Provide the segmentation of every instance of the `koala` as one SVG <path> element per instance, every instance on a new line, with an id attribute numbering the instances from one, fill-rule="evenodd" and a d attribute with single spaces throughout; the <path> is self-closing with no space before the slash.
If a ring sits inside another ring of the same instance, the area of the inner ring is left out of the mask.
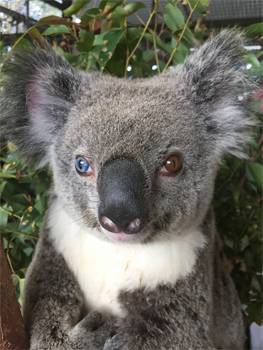
<path id="1" fill-rule="evenodd" d="M 61 57 L 49 49 L 36 48 L 30 51 L 16 51 L 4 68 L 5 83 L 1 96 L 1 125 L 5 138 L 14 142 L 27 158 L 35 160 L 39 167 L 49 163 L 53 176 L 49 206 L 33 259 L 27 273 L 23 314 L 30 339 L 30 350 L 138 350 L 243 349 L 245 345 L 245 334 L 240 301 L 230 276 L 224 271 L 222 245 L 216 230 L 212 204 L 215 179 L 223 155 L 229 153 L 242 158 L 252 124 L 236 97 L 249 85 L 240 63 L 243 47 L 242 35 L 232 30 L 224 30 L 191 54 L 185 62 L 160 75 L 144 79 L 122 79 L 94 72 L 76 71 Z"/>

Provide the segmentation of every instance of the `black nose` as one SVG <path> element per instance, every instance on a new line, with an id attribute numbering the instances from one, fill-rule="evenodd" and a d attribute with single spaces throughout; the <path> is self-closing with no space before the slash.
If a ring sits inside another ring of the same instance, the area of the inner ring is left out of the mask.
<path id="1" fill-rule="evenodd" d="M 108 231 L 116 233 L 123 232 L 131 234 L 137 233 L 142 230 L 146 220 L 145 195 L 144 196 L 145 186 L 145 177 L 144 172 L 141 166 L 137 161 L 129 159 L 115 159 L 105 164 L 100 173 L 98 181 L 98 188 L 100 200 L 99 215 L 100 224 Z"/>

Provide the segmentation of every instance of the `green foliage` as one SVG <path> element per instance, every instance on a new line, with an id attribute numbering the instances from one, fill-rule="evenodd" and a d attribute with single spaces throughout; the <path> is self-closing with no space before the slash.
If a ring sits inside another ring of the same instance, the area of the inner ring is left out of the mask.
<path id="1" fill-rule="evenodd" d="M 203 35 L 191 20 L 194 14 L 195 20 L 201 20 L 204 15 L 208 0 L 176 1 L 168 1 L 162 11 L 159 5 L 159 0 L 154 0 L 152 9 L 146 22 L 140 17 L 140 10 L 146 6 L 141 2 L 129 3 L 125 0 L 102 0 L 97 7 L 90 8 L 88 5 L 89 1 L 77 0 L 69 8 L 64 11 L 65 18 L 53 16 L 43 18 L 26 33 L 32 38 L 42 44 L 40 32 L 51 41 L 56 35 L 56 48 L 75 66 L 87 70 L 96 70 L 105 71 L 116 76 L 145 77 L 155 74 L 151 67 L 155 65 L 157 73 L 163 71 L 172 63 L 182 63 L 189 52 L 189 46 L 201 42 Z M 141 25 L 137 26 L 129 25 L 130 17 Z M 20 46 L 24 39 L 15 44 Z M 196 28 L 197 34 L 192 30 Z M 72 15 L 77 16 L 72 19 Z"/>
<path id="2" fill-rule="evenodd" d="M 17 152 L 14 144 L 8 144 L 7 147 L 1 150 L 0 191 L 1 200 L 0 213 L 0 229 L 3 236 L 4 246 L 13 274 L 13 280 L 17 287 L 18 297 L 20 294 L 20 288 L 23 283 L 25 273 L 28 265 L 32 259 L 32 255 L 38 236 L 42 224 L 44 212 L 47 206 L 48 188 L 51 180 L 46 170 L 36 170 L 25 164 L 25 162 Z"/>
<path id="3" fill-rule="evenodd" d="M 175 32 L 183 28 L 184 24 L 185 24 L 185 19 L 183 14 L 181 10 L 179 9 L 177 5 L 174 5 L 170 3 L 167 3 L 164 9 L 164 20 L 168 28 L 173 32 Z"/>
<path id="4" fill-rule="evenodd" d="M 263 28 L 263 22 L 259 22 L 261 23 L 256 23 L 249 26 L 246 30 L 246 35 L 249 37 L 261 36 L 262 38 Z"/>
<path id="5" fill-rule="evenodd" d="M 61 34 L 70 33 L 70 32 L 69 28 L 65 25 L 61 24 L 62 25 L 50 25 L 42 34 L 42 35 L 47 36 L 56 35 Z"/>
<path id="6" fill-rule="evenodd" d="M 214 205 L 216 213 L 216 218 L 217 226 L 224 242 L 227 258 L 225 267 L 231 273 L 243 304 L 248 323 L 255 321 L 262 324 L 263 287 L 262 272 L 262 254 L 263 250 L 262 229 L 262 187 L 263 175 L 262 177 L 263 166 L 261 162 L 261 154 L 262 140 L 258 134 L 250 148 L 250 158 L 245 161 L 241 161 L 233 157 L 226 158 L 222 165 L 215 187 L 215 192 Z"/>
<path id="7" fill-rule="evenodd" d="M 182 63 L 192 47 L 202 43 L 208 35 L 204 20 L 209 0 L 168 0 L 162 10 L 159 5 L 159 0 L 154 0 L 148 19 L 144 22 L 140 16 L 140 11 L 145 5 L 140 2 L 129 3 L 124 0 L 101 0 L 97 7 L 89 7 L 89 0 L 75 0 L 72 5 L 64 11 L 65 17 L 48 16 L 42 19 L 15 43 L 14 48 L 29 45 L 28 37 L 43 45 L 43 36 L 48 39 L 56 51 L 63 55 L 73 65 L 84 70 L 98 70 L 122 77 L 148 77 L 166 70 L 172 64 Z M 262 166 L 260 150 L 263 141 L 258 131 L 250 148 L 250 158 L 244 162 L 229 156 L 223 163 L 216 184 L 215 206 L 218 227 L 223 237 L 227 257 L 226 267 L 232 274 L 242 301 L 248 321 L 262 322 L 262 243 L 261 225 L 262 221 Z M 0 192 L 1 196 L 0 225 L 4 240 L 4 246 L 13 271 L 14 280 L 20 301 L 25 272 L 30 261 L 46 208 L 48 195 L 48 186 L 51 179 L 46 170 L 37 170 L 25 165 L 23 158 L 17 154 L 13 144 L 9 144 L 1 149 Z M 263 79 L 262 51 L 255 53 L 249 52 L 244 58 L 250 66 L 249 73 L 259 82 Z M 259 120 L 263 116 L 262 91 L 253 95 L 250 99 L 250 114 Z M 255 24 L 245 29 L 248 37 L 256 38 L 262 33 L 261 28 L 262 24 Z M 0 50 L 0 63 L 8 55 L 2 44 Z M 136 19 L 140 24 L 136 26 L 128 25 L 131 18 Z"/>
<path id="8" fill-rule="evenodd" d="M 72 5 L 65 10 L 64 11 L 64 15 L 66 16 L 70 16 L 78 12 L 79 10 L 90 2 L 90 0 L 75 0 Z"/>

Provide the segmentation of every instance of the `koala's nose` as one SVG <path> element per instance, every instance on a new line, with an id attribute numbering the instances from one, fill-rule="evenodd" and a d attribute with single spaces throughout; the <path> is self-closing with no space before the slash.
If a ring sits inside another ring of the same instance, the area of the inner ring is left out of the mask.
<path id="1" fill-rule="evenodd" d="M 147 213 L 145 202 L 145 177 L 144 172 L 140 164 L 134 160 L 123 158 L 113 160 L 105 164 L 101 171 L 98 181 L 98 188 L 100 200 L 99 213 L 99 220 L 102 227 L 111 232 L 115 233 L 124 232 L 130 234 L 135 234 L 142 230 L 146 221 Z"/>

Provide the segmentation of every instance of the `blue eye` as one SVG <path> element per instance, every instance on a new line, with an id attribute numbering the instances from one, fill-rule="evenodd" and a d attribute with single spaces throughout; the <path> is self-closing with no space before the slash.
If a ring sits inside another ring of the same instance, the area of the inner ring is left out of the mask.
<path id="1" fill-rule="evenodd" d="M 75 162 L 75 167 L 78 173 L 81 174 L 85 175 L 89 175 L 92 171 L 91 167 L 89 163 L 85 158 L 81 156 L 77 156 Z"/>

